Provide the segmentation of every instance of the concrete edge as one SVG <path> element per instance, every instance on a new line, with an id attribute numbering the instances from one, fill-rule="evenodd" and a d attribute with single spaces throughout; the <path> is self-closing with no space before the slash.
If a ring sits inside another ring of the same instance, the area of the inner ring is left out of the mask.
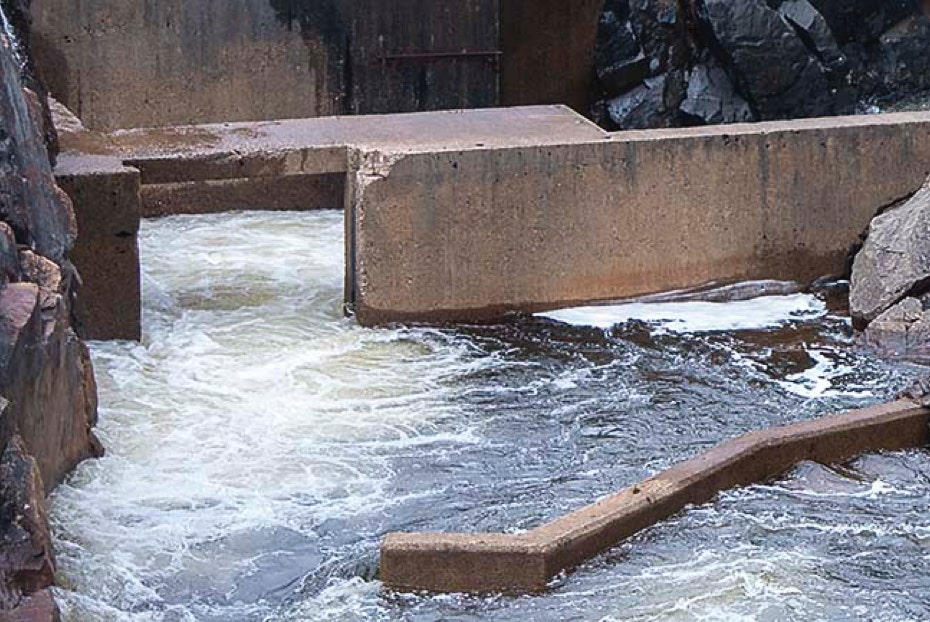
<path id="1" fill-rule="evenodd" d="M 380 576 L 386 588 L 397 591 L 530 593 L 545 590 L 551 578 L 580 564 L 629 537 L 669 517 L 687 507 L 708 502 L 723 490 L 775 478 L 803 460 L 841 464 L 865 452 L 898 450 L 930 444 L 930 410 L 906 399 L 743 435 L 569 515 L 554 520 L 524 534 L 387 534 L 381 549 Z"/>

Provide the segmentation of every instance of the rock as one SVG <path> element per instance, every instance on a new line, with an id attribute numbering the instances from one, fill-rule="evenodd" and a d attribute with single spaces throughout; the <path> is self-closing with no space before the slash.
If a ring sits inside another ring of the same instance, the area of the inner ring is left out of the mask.
<path id="1" fill-rule="evenodd" d="M 853 42 L 868 43 L 877 39 L 879 35 L 896 23 L 919 10 L 919 0 L 810 0 L 811 4 L 823 15 L 835 37 L 842 44 Z"/>
<path id="2" fill-rule="evenodd" d="M 61 616 L 60 611 L 50 591 L 45 589 L 27 598 L 16 608 L 7 612 L 0 612 L 0 622 L 61 622 Z"/>
<path id="3" fill-rule="evenodd" d="M 834 70 L 841 70 L 845 64 L 846 60 L 824 17 L 806 0 L 788 0 L 780 5 L 778 10 L 780 15 L 795 28 L 799 35 L 827 68 Z"/>
<path id="4" fill-rule="evenodd" d="M 873 220 L 867 237 L 853 264 L 850 288 L 850 311 L 855 325 L 861 328 L 876 318 L 907 295 L 920 296 L 930 281 L 930 179 L 912 198 L 902 205 L 886 212 Z"/>
<path id="5" fill-rule="evenodd" d="M 611 97 L 618 95 L 640 83 L 649 73 L 649 62 L 633 31 L 630 19 L 629 0 L 612 0 L 607 3 L 599 21 L 595 57 L 597 76 L 606 94 Z"/>
<path id="6" fill-rule="evenodd" d="M 14 234 L 11 228 L 5 223 L 0 222 L 0 285 L 4 285 L 11 282 L 20 280 L 20 272 L 19 253 Z"/>
<path id="7" fill-rule="evenodd" d="M 0 44 L 0 82 L 8 87 L 0 89 L 0 192 L 0 219 L 10 225 L 18 243 L 26 245 L 52 260 L 62 260 L 75 239 L 76 221 L 69 201 L 64 200 L 54 181 L 42 130 L 37 118 L 38 98 L 24 87 L 17 62 L 10 47 L 5 41 Z"/>
<path id="8" fill-rule="evenodd" d="M 622 130 L 668 127 L 675 125 L 677 110 L 683 98 L 684 88 L 684 80 L 680 74 L 674 73 L 648 79 L 641 85 L 608 102 L 608 113 L 613 123 Z"/>
<path id="9" fill-rule="evenodd" d="M 836 109 L 825 69 L 807 48 L 795 31 L 781 15 L 762 0 L 704 0 L 702 18 L 713 36 L 716 46 L 725 54 L 731 77 L 761 119 L 776 119 L 803 116 L 821 116 L 833 114 Z"/>
<path id="10" fill-rule="evenodd" d="M 930 89 L 930 37 L 930 18 L 921 13 L 913 15 L 899 23 L 882 35 L 879 40 L 876 54 L 874 72 L 881 80 L 887 91 L 893 93 L 921 91 Z"/>
<path id="11" fill-rule="evenodd" d="M 22 69 L 24 86 L 37 95 L 39 106 L 38 118 L 40 119 L 39 127 L 50 163 L 54 165 L 59 149 L 57 132 L 54 124 L 48 99 L 48 92 L 32 53 L 31 36 L 32 17 L 31 12 L 31 0 L 0 0 L 3 6 L 19 42 L 19 50 L 25 62 Z"/>
<path id="12" fill-rule="evenodd" d="M 878 316 L 866 329 L 862 337 L 863 343 L 883 356 L 920 361 L 930 361 L 930 311 L 925 310 L 920 300 L 912 297 L 907 297 Z"/>
<path id="13" fill-rule="evenodd" d="M 688 69 L 688 62 L 691 52 L 689 47 L 684 19 L 679 16 L 679 5 L 677 0 L 629 0 L 632 28 L 649 61 L 649 75 L 654 76 L 671 71 L 684 71 Z"/>
<path id="14" fill-rule="evenodd" d="M 726 73 L 721 67 L 702 65 L 695 66 L 689 77 L 686 98 L 680 107 L 682 112 L 697 119 L 706 124 L 748 122 L 753 120 L 752 112 L 747 102 L 738 94 Z"/>
<path id="15" fill-rule="evenodd" d="M 47 516 L 44 503 L 44 489 L 38 469 L 21 438 L 13 436 L 0 457 L 0 541 L 3 553 L 0 557 L 0 610 L 9 610 L 22 604 L 23 599 L 52 585 L 54 578 L 55 562 Z"/>

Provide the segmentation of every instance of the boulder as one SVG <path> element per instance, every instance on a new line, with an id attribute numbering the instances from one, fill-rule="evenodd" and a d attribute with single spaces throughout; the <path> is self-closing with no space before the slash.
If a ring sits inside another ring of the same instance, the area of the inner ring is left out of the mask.
<path id="1" fill-rule="evenodd" d="M 720 67 L 701 64 L 694 68 L 689 77 L 686 97 L 680 108 L 683 113 L 697 119 L 704 124 L 713 124 L 747 122 L 754 120 L 750 106 L 736 91 L 726 72 Z"/>
<path id="2" fill-rule="evenodd" d="M 823 15 L 837 40 L 842 44 L 850 42 L 870 43 L 894 24 L 919 10 L 920 0 L 810 0 L 812 5 Z"/>
<path id="3" fill-rule="evenodd" d="M 924 91 L 930 88 L 930 17 L 921 13 L 913 15 L 902 21 L 886 32 L 879 38 L 873 71 L 879 77 L 887 91 L 892 93 Z"/>
<path id="4" fill-rule="evenodd" d="M 855 325 L 861 329 L 906 296 L 921 296 L 930 284 L 930 179 L 926 184 L 907 202 L 880 215 L 873 220 L 867 237 L 853 264 L 850 287 L 850 311 Z"/>
<path id="5" fill-rule="evenodd" d="M 919 361 L 930 361 L 930 310 L 925 309 L 920 299 L 907 297 L 884 312 L 868 325 L 862 336 L 863 343 L 883 356 Z"/>
<path id="6" fill-rule="evenodd" d="M 704 0 L 702 18 L 714 38 L 714 46 L 723 53 L 732 78 L 761 119 L 823 116 L 836 113 L 836 106 L 825 68 L 805 44 L 795 30 L 779 12 L 769 7 L 764 0 Z"/>
<path id="7" fill-rule="evenodd" d="M 678 108 L 684 98 L 685 89 L 684 76 L 679 72 L 672 72 L 652 78 L 646 79 L 643 84 L 609 101 L 607 106 L 610 119 L 620 129 L 625 130 L 677 126 Z"/>
<path id="8" fill-rule="evenodd" d="M 614 0 L 607 3 L 599 21 L 595 54 L 595 61 L 598 78 L 606 94 L 610 97 L 616 96 L 636 86 L 649 74 L 649 62 L 634 32 L 630 19 L 629 4 L 627 0 Z"/>

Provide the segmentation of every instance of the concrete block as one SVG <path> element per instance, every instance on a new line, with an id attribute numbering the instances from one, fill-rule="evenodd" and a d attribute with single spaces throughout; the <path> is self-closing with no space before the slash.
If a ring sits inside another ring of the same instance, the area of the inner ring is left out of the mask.
<path id="1" fill-rule="evenodd" d="M 846 462 L 863 453 L 921 447 L 930 442 L 930 410 L 908 399 L 743 435 L 591 505 L 522 534 L 388 534 L 382 545 L 380 575 L 387 589 L 444 592 L 493 592 L 514 593 L 542 591 L 554 575 L 571 569 L 642 530 L 670 517 L 690 505 L 707 503 L 723 490 L 775 478 L 803 460 L 829 464 Z"/>
<path id="2" fill-rule="evenodd" d="M 118 339 L 139 340 L 141 336 L 141 290 L 138 239 L 141 214 L 139 201 L 140 175 L 138 170 L 123 165 L 120 160 L 108 157 L 62 154 L 55 171 L 57 182 L 73 201 L 78 227 L 78 238 L 69 256 L 81 275 L 82 283 L 74 309 L 80 336 L 86 339 Z"/>
<path id="3" fill-rule="evenodd" d="M 877 210 L 917 190 L 930 172 L 930 112 L 621 133 L 596 140 L 550 141 L 528 146 L 369 153 L 358 157 L 357 172 L 349 176 L 348 264 L 352 266 L 347 300 L 364 326 L 399 321 L 493 321 L 509 311 L 531 312 L 717 283 L 751 279 L 807 280 L 844 273 L 847 254 Z"/>

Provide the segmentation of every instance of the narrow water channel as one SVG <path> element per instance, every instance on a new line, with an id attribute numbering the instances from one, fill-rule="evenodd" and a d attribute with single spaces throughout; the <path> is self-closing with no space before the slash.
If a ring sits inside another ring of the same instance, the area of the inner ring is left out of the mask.
<path id="1" fill-rule="evenodd" d="M 841 469 L 804 464 L 783 481 L 727 493 L 715 503 L 685 512 L 554 583 L 550 593 L 532 598 L 383 595 L 375 575 L 380 538 L 392 530 L 512 531 L 531 528 L 742 432 L 884 400 L 921 371 L 914 366 L 885 364 L 850 349 L 851 330 L 837 302 L 803 294 L 721 305 L 644 306 L 611 318 L 588 312 L 516 319 L 494 327 L 362 329 L 342 316 L 342 214 L 245 213 L 234 215 L 175 217 L 145 223 L 142 234 L 144 281 L 144 342 L 93 344 L 101 401 L 100 435 L 109 450 L 105 459 L 86 463 L 53 496 L 52 511 L 60 568 L 58 596 L 70 622 L 224 622 L 328 620 L 910 620 L 930 617 L 930 461 L 923 451 L 867 456 Z"/>

